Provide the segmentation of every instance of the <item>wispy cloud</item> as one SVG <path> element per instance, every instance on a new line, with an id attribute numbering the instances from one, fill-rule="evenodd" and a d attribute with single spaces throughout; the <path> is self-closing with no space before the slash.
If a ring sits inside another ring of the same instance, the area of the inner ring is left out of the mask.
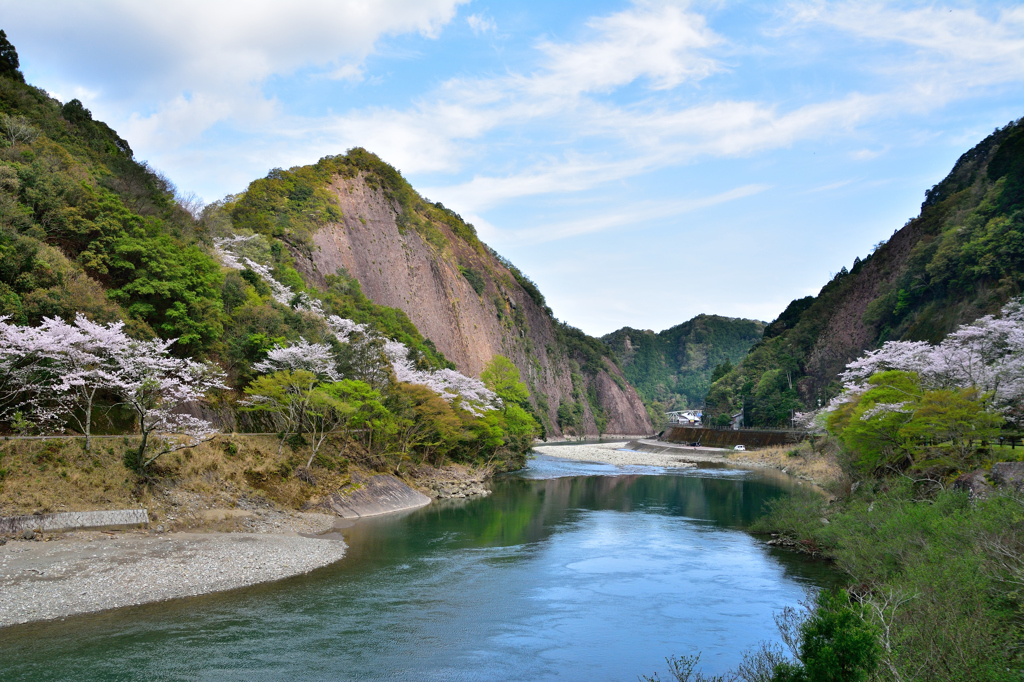
<path id="1" fill-rule="evenodd" d="M 563 222 L 548 223 L 524 229 L 503 231 L 502 240 L 507 244 L 519 246 L 541 244 L 628 226 L 639 227 L 651 221 L 677 216 L 755 195 L 770 188 L 766 184 L 750 184 L 709 196 L 660 202 L 649 202 L 623 205 L 614 211 Z"/>
<path id="2" fill-rule="evenodd" d="M 497 27 L 496 23 L 493 18 L 479 14 L 472 14 L 467 17 L 467 23 L 474 34 L 478 35 L 496 31 Z"/>

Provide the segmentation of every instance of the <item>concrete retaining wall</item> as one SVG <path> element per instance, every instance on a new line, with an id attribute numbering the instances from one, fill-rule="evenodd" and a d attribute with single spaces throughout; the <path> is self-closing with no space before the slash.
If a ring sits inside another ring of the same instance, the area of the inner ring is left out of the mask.
<path id="1" fill-rule="evenodd" d="M 662 436 L 663 440 L 675 443 L 690 443 L 699 441 L 701 445 L 712 447 L 723 447 L 730 448 L 740 444 L 749 447 L 765 447 L 778 445 L 795 444 L 806 438 L 806 434 L 793 431 L 724 430 L 689 427 L 673 427 Z"/>
<path id="2" fill-rule="evenodd" d="M 420 507 L 430 503 L 432 499 L 413 489 L 394 476 L 386 475 L 378 475 L 355 481 L 354 490 L 333 494 L 328 499 L 328 504 L 333 511 L 341 517 L 350 519 L 371 516 Z"/>
<path id="3" fill-rule="evenodd" d="M 29 530 L 44 532 L 89 528 L 114 527 L 129 527 L 147 524 L 149 519 L 147 509 L 73 512 L 7 517 L 0 518 L 0 534 L 19 533 Z"/>

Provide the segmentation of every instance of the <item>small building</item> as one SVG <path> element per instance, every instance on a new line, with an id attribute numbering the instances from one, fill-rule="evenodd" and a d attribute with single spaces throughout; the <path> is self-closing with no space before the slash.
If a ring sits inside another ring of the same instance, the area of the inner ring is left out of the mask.
<path id="1" fill-rule="evenodd" d="M 743 412 L 742 410 L 737 413 L 732 415 L 730 424 L 733 430 L 737 430 L 743 428 L 744 424 L 743 419 Z"/>

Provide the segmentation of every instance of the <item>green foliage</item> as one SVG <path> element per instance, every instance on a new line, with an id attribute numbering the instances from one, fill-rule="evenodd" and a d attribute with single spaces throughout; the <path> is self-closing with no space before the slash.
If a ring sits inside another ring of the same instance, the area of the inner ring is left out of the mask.
<path id="1" fill-rule="evenodd" d="M 776 667 L 772 682 L 861 682 L 868 679 L 878 666 L 880 650 L 875 627 L 864 619 L 861 608 L 851 605 L 847 592 L 823 590 L 817 594 L 814 611 L 799 625 L 799 640 L 798 663 L 782 663 Z"/>
<path id="2" fill-rule="evenodd" d="M 606 371 L 605 358 L 614 356 L 611 350 L 602 340 L 590 336 L 578 329 L 563 322 L 557 322 L 555 330 L 557 340 L 565 356 L 578 364 L 580 368 L 588 374 L 595 374 L 600 371 Z"/>
<path id="3" fill-rule="evenodd" d="M 4 31 L 0 29 L 0 77 L 10 78 L 19 82 L 24 82 L 24 77 L 19 69 L 20 63 L 15 47 L 9 41 Z"/>
<path id="4" fill-rule="evenodd" d="M 987 411 L 976 389 L 922 390 L 917 374 L 897 371 L 887 371 L 871 377 L 868 383 L 873 387 L 861 395 L 856 402 L 844 405 L 829 415 L 828 427 L 856 456 L 856 462 L 864 471 L 872 472 L 888 469 L 942 467 L 951 471 L 966 469 L 977 464 L 977 452 L 982 443 L 996 437 L 1003 420 L 1001 416 Z"/>
<path id="5" fill-rule="evenodd" d="M 223 321 L 220 266 L 195 242 L 195 221 L 175 204 L 173 185 L 147 167 L 132 160 L 130 146 L 106 125 L 95 120 L 77 99 L 62 105 L 31 86 L 0 78 L 0 111 L 8 134 L 13 120 L 36 131 L 31 136 L 9 136 L 10 146 L 0 160 L 0 256 L 3 270 L 0 303 L 22 323 L 35 323 L 43 316 L 71 317 L 79 310 L 103 321 L 124 316 L 133 332 L 179 338 L 178 353 L 203 353 L 213 349 L 221 337 Z"/>
<path id="6" fill-rule="evenodd" d="M 563 400 L 560 404 L 557 413 L 558 424 L 564 433 L 582 436 L 584 423 L 584 407 L 582 403 Z"/>
<path id="7" fill-rule="evenodd" d="M 919 217 L 909 222 L 888 244 L 882 244 L 863 260 L 858 259 L 851 271 L 841 270 L 816 296 L 796 300 L 765 331 L 764 340 L 752 348 L 748 357 L 709 392 L 708 403 L 713 416 L 747 407 L 749 425 L 781 426 L 788 418 L 788 410 L 773 409 L 751 393 L 767 373 L 785 371 L 796 390 L 776 392 L 775 397 L 804 412 L 826 402 L 842 390 L 835 378 L 847 361 L 887 340 L 927 340 L 935 343 L 959 325 L 996 311 L 1024 288 L 1024 118 L 998 130 L 962 156 L 946 178 L 927 192 Z M 867 343 L 859 347 L 840 346 L 838 338 L 868 338 Z M 834 318 L 859 308 L 865 310 L 862 320 Z M 824 337 L 826 326 L 844 331 Z"/>
<path id="8" fill-rule="evenodd" d="M 483 294 L 485 287 L 485 282 L 482 276 L 476 271 L 469 267 L 460 266 L 459 268 L 460 272 L 470 284 L 475 292 L 479 295 Z"/>
<path id="9" fill-rule="evenodd" d="M 501 355 L 495 355 L 483 370 L 480 377 L 487 388 L 495 392 L 502 401 L 509 404 L 523 404 L 529 400 L 529 392 L 526 386 L 520 379 L 519 369 L 507 358 Z"/>
<path id="10" fill-rule="evenodd" d="M 860 617 L 874 628 L 879 643 L 882 679 L 958 680 L 987 681 L 1024 679 L 1024 659 L 1018 643 L 1022 596 L 1015 582 L 1024 576 L 1024 507 L 1016 496 L 997 494 L 972 503 L 964 493 L 949 490 L 922 496 L 923 490 L 906 480 L 891 479 L 864 482 L 850 499 L 827 507 L 822 499 L 816 505 L 800 499 L 774 504 L 758 528 L 779 532 L 829 556 L 846 575 L 861 606 Z"/>
<path id="11" fill-rule="evenodd" d="M 738 362 L 761 337 L 763 324 L 756 321 L 705 315 L 700 315 L 689 321 L 658 333 L 625 327 L 602 338 L 621 361 L 625 376 L 647 403 L 657 401 L 670 410 L 701 406 L 711 385 L 731 369 L 733 362 Z"/>

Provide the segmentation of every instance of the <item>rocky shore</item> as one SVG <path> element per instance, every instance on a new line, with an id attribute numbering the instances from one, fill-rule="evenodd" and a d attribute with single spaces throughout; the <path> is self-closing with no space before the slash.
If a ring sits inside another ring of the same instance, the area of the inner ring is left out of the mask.
<path id="1" fill-rule="evenodd" d="M 333 527 L 335 516 L 304 514 L 293 519 L 260 519 L 260 532 L 240 533 L 161 533 L 145 531 L 102 532 L 86 531 L 34 536 L 34 540 L 11 539 L 0 546 L 0 627 L 237 588 L 303 574 L 344 558 L 346 546 L 337 534 L 318 538 L 300 535 L 289 527 L 323 532 Z"/>
<path id="2" fill-rule="evenodd" d="M 599 462 L 622 466 L 651 466 L 677 468 L 685 468 L 697 466 L 693 463 L 686 461 L 678 455 L 671 451 L 664 453 L 623 450 L 628 446 L 628 442 L 611 442 L 613 443 L 535 446 L 534 451 L 549 456 L 578 461 Z"/>
<path id="3" fill-rule="evenodd" d="M 720 448 L 684 446 L 651 439 L 642 439 L 626 442 L 591 444 L 547 446 L 535 446 L 535 451 L 549 456 L 579 461 L 600 462 L 620 466 L 655 466 L 671 468 L 685 468 L 698 466 L 703 463 L 724 464 L 739 468 L 754 469 L 775 469 L 786 475 L 820 486 L 825 486 L 839 479 L 842 475 L 837 464 L 819 456 L 811 456 L 808 452 L 792 457 L 785 448 L 767 448 L 760 450 L 736 451 Z"/>

